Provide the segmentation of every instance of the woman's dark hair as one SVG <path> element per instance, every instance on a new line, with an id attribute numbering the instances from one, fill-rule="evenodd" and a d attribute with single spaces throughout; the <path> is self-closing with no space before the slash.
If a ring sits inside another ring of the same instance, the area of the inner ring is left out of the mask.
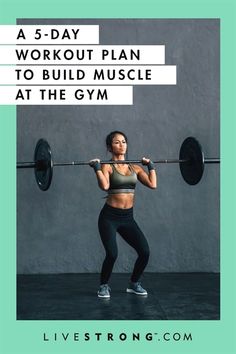
<path id="1" fill-rule="evenodd" d="M 127 144 L 128 142 L 127 136 L 122 132 L 120 131 L 112 131 L 112 132 L 108 134 L 106 138 L 106 142 L 107 150 L 110 151 L 111 151 L 112 143 L 113 139 L 115 136 L 115 135 L 119 134 L 123 136 L 125 139 Z"/>

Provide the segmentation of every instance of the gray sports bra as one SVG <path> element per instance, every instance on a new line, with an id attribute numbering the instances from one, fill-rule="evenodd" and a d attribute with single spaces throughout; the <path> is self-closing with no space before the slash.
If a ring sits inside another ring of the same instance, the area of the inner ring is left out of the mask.
<path id="1" fill-rule="evenodd" d="M 124 175 L 117 171 L 117 170 L 113 164 L 112 167 L 113 171 L 110 177 L 110 187 L 108 191 L 108 194 L 130 193 L 134 193 L 136 184 L 137 182 L 137 175 L 136 173 L 130 164 L 129 163 L 129 168 L 132 174 L 128 175 Z"/>

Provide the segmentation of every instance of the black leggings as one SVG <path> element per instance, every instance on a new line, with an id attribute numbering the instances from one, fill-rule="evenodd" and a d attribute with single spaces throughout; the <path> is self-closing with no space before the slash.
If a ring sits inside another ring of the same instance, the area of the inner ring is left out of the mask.
<path id="1" fill-rule="evenodd" d="M 131 279 L 132 282 L 137 282 L 142 274 L 148 262 L 149 256 L 149 247 L 146 238 L 138 226 L 133 217 L 133 208 L 125 209 L 121 209 L 112 207 L 107 204 L 106 203 L 100 213 L 98 223 L 100 235 L 106 252 L 106 256 L 102 266 L 100 281 L 101 284 L 106 284 L 110 277 L 118 252 L 116 240 L 116 232 L 118 232 L 126 242 L 136 250 L 138 257 L 135 263 Z"/>

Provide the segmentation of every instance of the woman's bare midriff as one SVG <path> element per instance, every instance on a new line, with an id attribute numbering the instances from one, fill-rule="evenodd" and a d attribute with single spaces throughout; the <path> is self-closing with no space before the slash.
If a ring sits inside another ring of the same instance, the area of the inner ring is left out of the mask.
<path id="1" fill-rule="evenodd" d="M 132 193 L 121 193 L 117 194 L 109 195 L 107 199 L 107 204 L 115 208 L 126 209 L 132 208 L 134 203 L 134 194 Z"/>

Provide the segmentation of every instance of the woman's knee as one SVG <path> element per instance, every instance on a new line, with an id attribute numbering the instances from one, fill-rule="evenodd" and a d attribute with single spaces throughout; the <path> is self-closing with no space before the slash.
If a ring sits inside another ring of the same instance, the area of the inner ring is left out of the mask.
<path id="1" fill-rule="evenodd" d="M 114 263 L 116 260 L 118 256 L 118 252 L 114 250 L 112 251 L 110 251 L 106 253 L 106 257 L 107 261 L 111 262 L 109 263 Z"/>
<path id="2" fill-rule="evenodd" d="M 148 260 L 150 255 L 150 250 L 148 246 L 147 246 L 145 247 L 144 247 L 138 252 L 139 256 L 146 260 Z"/>

